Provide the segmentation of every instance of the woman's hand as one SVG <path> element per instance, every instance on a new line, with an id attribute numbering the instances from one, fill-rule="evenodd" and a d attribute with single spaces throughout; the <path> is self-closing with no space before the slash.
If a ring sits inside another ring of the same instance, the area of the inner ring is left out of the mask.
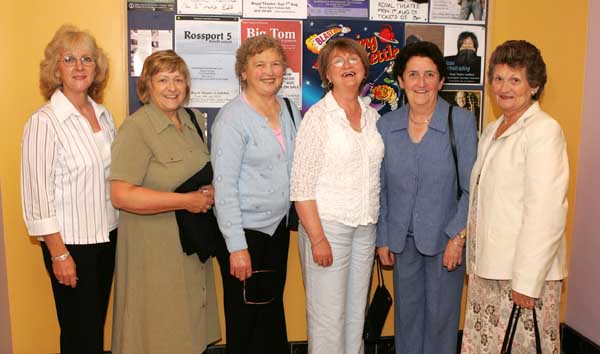
<path id="1" fill-rule="evenodd" d="M 459 238 L 459 236 L 455 236 L 453 239 L 449 239 L 446 247 L 444 252 L 443 261 L 443 266 L 449 270 L 447 271 L 452 271 L 456 269 L 462 262 L 462 256 L 464 245 L 465 240 Z"/>
<path id="2" fill-rule="evenodd" d="M 251 277 L 252 275 L 251 257 L 247 249 L 237 251 L 230 253 L 230 274 L 235 277 L 241 281 Z"/>
<path id="3" fill-rule="evenodd" d="M 378 247 L 377 249 L 377 253 L 381 262 L 382 266 L 393 266 L 395 262 L 395 256 L 389 247 L 385 246 L 383 247 Z"/>
<path id="4" fill-rule="evenodd" d="M 322 238 L 315 242 L 311 244 L 312 253 L 314 262 L 320 265 L 320 266 L 327 267 L 331 265 L 333 261 L 332 250 L 327 238 L 323 235 Z"/>
<path id="5" fill-rule="evenodd" d="M 205 213 L 213 207 L 214 203 L 214 188 L 210 185 L 203 186 L 195 191 L 186 193 L 188 197 L 188 202 L 186 205 L 185 209 L 190 212 L 195 213 Z"/>
<path id="6" fill-rule="evenodd" d="M 533 309 L 535 302 L 536 299 L 520 293 L 514 290 L 512 290 L 512 297 L 515 304 L 523 308 L 529 309 Z"/>
<path id="7" fill-rule="evenodd" d="M 72 257 L 73 256 L 69 256 L 63 261 L 52 261 L 52 266 L 54 275 L 60 284 L 74 288 L 76 287 L 78 280 L 76 270 L 76 265 Z"/>

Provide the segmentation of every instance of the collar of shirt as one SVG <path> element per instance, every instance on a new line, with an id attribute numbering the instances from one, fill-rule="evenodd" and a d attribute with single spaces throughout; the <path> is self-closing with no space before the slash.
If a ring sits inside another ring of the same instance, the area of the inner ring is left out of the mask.
<path id="1" fill-rule="evenodd" d="M 146 112 L 153 127 L 156 133 L 159 134 L 170 126 L 175 126 L 175 124 L 166 116 L 164 112 L 157 107 L 154 103 L 150 102 L 143 107 Z M 190 118 L 184 108 L 179 108 L 178 113 L 177 111 L 182 127 L 189 129 L 196 129 L 192 123 Z"/>
<path id="2" fill-rule="evenodd" d="M 329 91 L 324 98 L 324 103 L 325 103 L 324 107 L 326 112 L 331 112 L 340 110 L 343 111 L 343 108 L 341 108 L 335 99 L 331 91 Z M 357 97 L 357 99 L 361 108 L 361 123 L 364 118 L 365 114 L 367 110 L 367 107 L 363 101 L 360 97 Z"/>
<path id="3" fill-rule="evenodd" d="M 538 113 L 541 109 L 538 102 L 534 101 L 532 105 L 523 113 L 521 117 L 519 117 L 517 121 L 505 131 L 498 139 L 503 139 L 517 132 L 521 129 L 526 125 L 530 118 L 534 117 L 536 113 Z M 504 120 L 504 114 L 494 123 L 494 133 L 497 128 Z"/>
<path id="4" fill-rule="evenodd" d="M 62 123 L 66 120 L 74 116 L 82 117 L 81 113 L 79 112 L 59 88 L 53 94 L 50 100 L 53 109 L 59 122 Z M 107 111 L 105 107 L 97 103 L 92 99 L 88 95 L 88 100 L 92 106 L 98 120 L 108 119 Z"/>
<path id="5" fill-rule="evenodd" d="M 433 129 L 440 132 L 445 133 L 448 127 L 448 122 L 447 118 L 448 116 L 449 104 L 445 100 L 438 96 L 436 107 L 432 115 L 431 120 L 429 124 L 429 128 Z M 395 119 L 393 122 L 393 127 L 391 131 L 405 130 L 408 129 L 408 114 L 410 109 L 408 103 L 399 109 L 399 119 Z"/>

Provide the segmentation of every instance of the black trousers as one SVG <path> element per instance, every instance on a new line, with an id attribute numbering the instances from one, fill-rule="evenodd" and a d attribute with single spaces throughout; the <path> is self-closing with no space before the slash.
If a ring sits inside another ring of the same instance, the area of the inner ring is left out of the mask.
<path id="1" fill-rule="evenodd" d="M 60 330 L 60 344 L 61 354 L 104 354 L 103 346 L 104 338 L 104 327 L 112 283 L 115 261 L 115 249 L 117 237 L 117 230 L 110 231 L 110 242 L 90 245 L 65 245 L 75 262 L 78 280 L 75 288 L 59 284 L 53 273 L 51 255 L 45 243 L 41 242 L 45 266 L 50 276 Z"/>
<path id="2" fill-rule="evenodd" d="M 247 304 L 244 300 L 244 283 L 231 275 L 229 256 L 224 239 L 220 237 L 217 249 L 217 258 L 220 266 L 224 291 L 224 304 L 226 323 L 226 346 L 227 354 L 283 354 L 289 352 L 283 302 L 283 294 L 286 278 L 289 243 L 289 231 L 286 226 L 284 217 L 273 236 L 252 230 L 244 230 L 252 264 L 253 271 L 262 270 L 270 270 L 274 272 L 268 275 L 254 274 L 257 278 L 247 280 L 248 284 L 262 277 L 267 282 L 261 282 L 261 287 L 266 287 L 267 298 L 273 300 L 267 304 Z M 255 300 L 265 300 L 262 294 Z M 247 293 L 247 297 L 253 297 L 257 295 Z"/>

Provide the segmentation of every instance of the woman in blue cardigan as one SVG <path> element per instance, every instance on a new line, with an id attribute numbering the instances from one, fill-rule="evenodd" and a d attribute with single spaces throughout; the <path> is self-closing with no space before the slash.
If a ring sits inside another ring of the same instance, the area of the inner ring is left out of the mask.
<path id="1" fill-rule="evenodd" d="M 394 66 L 394 74 L 408 99 L 408 104 L 383 116 L 376 124 L 384 141 L 385 151 L 381 173 L 381 204 L 376 243 L 377 252 L 383 265 L 394 266 L 395 312 L 395 353 L 410 354 L 450 354 L 456 352 L 460 304 L 465 270 L 463 253 L 469 194 L 469 177 L 476 155 L 477 134 L 475 117 L 470 111 L 454 106 L 450 127 L 449 104 L 437 95 L 443 86 L 447 70 L 442 54 L 435 44 L 428 42 L 417 42 L 407 46 L 398 54 Z M 453 155 L 452 134 L 456 151 L 456 160 Z"/>

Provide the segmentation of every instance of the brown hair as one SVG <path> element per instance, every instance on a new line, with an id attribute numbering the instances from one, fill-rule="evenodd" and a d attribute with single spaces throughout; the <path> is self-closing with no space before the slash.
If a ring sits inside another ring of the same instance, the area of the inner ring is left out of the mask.
<path id="1" fill-rule="evenodd" d="M 542 93 L 547 80 L 546 66 L 539 49 L 532 44 L 524 40 L 509 40 L 497 47 L 491 55 L 488 73 L 488 79 L 491 84 L 493 82 L 494 70 L 496 65 L 504 64 L 514 68 L 525 68 L 528 84 L 533 88 L 538 87 L 538 90 L 532 96 L 532 100 L 538 100 Z"/>
<path id="2" fill-rule="evenodd" d="M 317 60 L 319 73 L 325 92 L 327 92 L 333 88 L 333 84 L 327 79 L 327 72 L 330 62 L 330 57 L 334 51 L 344 52 L 356 54 L 360 57 L 365 73 L 363 81 L 361 84 L 361 89 L 364 84 L 369 74 L 370 66 L 368 56 L 365 49 L 358 41 L 348 38 L 335 38 L 337 39 L 330 40 L 319 53 Z"/>
<path id="3" fill-rule="evenodd" d="M 40 79 L 39 83 L 41 92 L 46 99 L 49 99 L 56 90 L 62 86 L 62 82 L 56 73 L 60 55 L 65 51 L 69 50 L 77 46 L 83 46 L 90 50 L 96 64 L 94 80 L 88 89 L 88 94 L 94 101 L 101 102 L 104 88 L 105 88 L 108 80 L 108 60 L 102 49 L 97 46 L 95 38 L 90 33 L 80 30 L 76 27 L 71 25 L 63 25 L 57 30 L 52 39 L 45 48 L 44 57 L 40 64 Z"/>
<path id="4" fill-rule="evenodd" d="M 280 55 L 285 70 L 287 67 L 287 59 L 283 48 L 280 41 L 271 36 L 264 34 L 249 38 L 237 49 L 235 69 L 238 79 L 242 87 L 246 86 L 245 82 L 242 78 L 242 72 L 245 71 L 249 58 L 253 56 L 261 53 L 266 50 L 273 49 Z"/>
<path id="5" fill-rule="evenodd" d="M 188 100 L 190 95 L 190 88 L 191 80 L 188 68 L 185 62 L 177 53 L 172 50 L 156 51 L 145 59 L 141 74 L 137 82 L 136 89 L 137 95 L 140 101 L 145 104 L 150 102 L 150 95 L 149 93 L 151 80 L 154 75 L 160 72 L 179 72 L 184 76 L 186 83 L 186 95 L 184 101 L 185 104 Z"/>

